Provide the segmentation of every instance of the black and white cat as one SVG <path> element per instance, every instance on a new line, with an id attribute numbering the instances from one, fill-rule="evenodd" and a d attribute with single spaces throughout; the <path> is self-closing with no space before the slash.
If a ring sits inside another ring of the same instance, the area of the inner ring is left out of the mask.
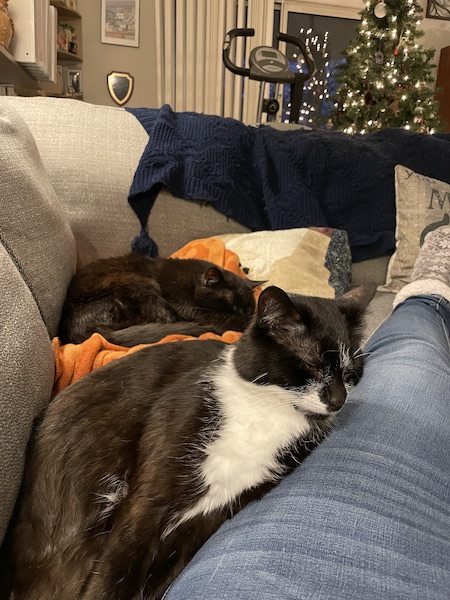
<path id="1" fill-rule="evenodd" d="M 359 352 L 361 317 L 375 290 L 371 287 L 359 288 L 336 300 L 297 296 L 292 298 L 275 286 L 262 291 L 255 318 L 237 343 L 229 345 L 213 340 L 179 342 L 145 348 L 91 373 L 59 394 L 47 409 L 31 447 L 12 542 L 14 600 L 157 600 L 201 546 L 221 524 L 251 501 L 264 495 L 329 432 L 351 386 L 357 383 L 363 371 L 363 358 Z"/>
<path id="2" fill-rule="evenodd" d="M 206 330 L 221 334 L 227 330 L 244 331 L 254 313 L 255 305 L 253 294 L 254 283 L 208 261 L 195 259 L 149 258 L 136 253 L 131 253 L 123 256 L 101 259 L 82 267 L 74 276 L 69 287 L 60 322 L 58 336 L 62 343 L 81 343 L 96 331 L 110 338 L 109 334 L 114 331 L 149 323 L 178 324 L 172 327 L 173 332 L 199 335 Z M 147 336 L 136 338 L 135 344 L 156 341 L 152 337 L 152 330 L 157 328 L 147 327 Z"/>

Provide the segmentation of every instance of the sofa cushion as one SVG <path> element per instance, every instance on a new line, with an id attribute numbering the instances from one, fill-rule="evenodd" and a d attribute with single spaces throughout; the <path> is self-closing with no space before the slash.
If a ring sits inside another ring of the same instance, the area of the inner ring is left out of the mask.
<path id="1" fill-rule="evenodd" d="M 357 286 L 366 283 L 373 283 L 377 285 L 381 285 L 385 283 L 386 279 L 387 266 L 389 261 L 389 255 L 352 264 L 352 282 L 354 286 Z"/>
<path id="2" fill-rule="evenodd" d="M 170 191 L 163 187 L 158 194 L 149 217 L 148 226 L 150 232 L 158 247 L 159 256 L 169 256 L 194 239 L 212 237 L 221 234 L 246 233 L 250 231 L 247 227 L 228 217 L 209 204 L 181 199 L 174 196 Z"/>
<path id="3" fill-rule="evenodd" d="M 397 213 L 396 236 L 396 249 L 389 262 L 387 272 L 386 285 L 380 287 L 380 291 L 397 292 L 405 285 L 410 282 L 410 278 L 413 267 L 426 233 L 442 225 L 450 223 L 450 185 L 441 181 L 424 176 L 397 164 L 395 172 L 396 208 Z"/>
<path id="4" fill-rule="evenodd" d="M 139 233 L 139 221 L 128 203 L 128 194 L 137 164 L 148 139 L 146 132 L 135 118 L 122 108 L 99 106 L 77 101 L 54 98 L 36 97 L 32 98 L 12 97 L 7 100 L 24 117 L 34 136 L 50 179 L 65 211 L 76 240 L 79 266 L 98 258 L 122 254 L 130 251 L 131 240 Z"/>
<path id="5" fill-rule="evenodd" d="M 15 265 L 7 250 L 0 244 L 0 365 L 0 398 L 0 544 L 3 537 L 14 507 L 21 481 L 26 449 L 30 435 L 33 421 L 49 401 L 54 377 L 54 362 L 51 342 L 37 306 L 29 289 Z"/>
<path id="6" fill-rule="evenodd" d="M 65 294 L 75 267 L 75 244 L 69 224 L 43 165 L 33 137 L 23 119 L 9 103 L 0 98 L 0 175 L 2 199 L 0 226 L 0 240 L 32 293 L 50 335 L 55 336 Z M 19 319 L 17 327 L 22 326 Z"/>

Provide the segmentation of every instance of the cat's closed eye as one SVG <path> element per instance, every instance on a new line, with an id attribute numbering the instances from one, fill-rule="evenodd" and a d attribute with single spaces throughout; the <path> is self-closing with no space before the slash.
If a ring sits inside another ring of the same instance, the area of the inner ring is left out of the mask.
<path id="1" fill-rule="evenodd" d="M 250 306 L 245 306 L 243 311 L 244 313 L 247 317 L 251 317 L 254 313 L 254 309 Z"/>
<path id="2" fill-rule="evenodd" d="M 347 389 L 349 389 L 355 386 L 356 386 L 360 379 L 360 375 L 354 371 L 350 371 L 352 372 L 344 373 L 343 380 L 345 385 Z"/>

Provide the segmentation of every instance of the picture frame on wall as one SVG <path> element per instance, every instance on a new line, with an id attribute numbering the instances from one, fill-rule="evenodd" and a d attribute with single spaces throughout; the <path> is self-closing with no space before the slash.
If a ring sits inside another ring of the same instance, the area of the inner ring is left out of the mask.
<path id="1" fill-rule="evenodd" d="M 139 22 L 140 0 L 102 0 L 101 5 L 101 43 L 135 47 L 139 47 Z"/>
<path id="2" fill-rule="evenodd" d="M 81 70 L 77 69 L 68 68 L 66 71 L 66 95 L 74 97 L 82 97 L 83 93 L 82 74 Z"/>
<path id="3" fill-rule="evenodd" d="M 427 4 L 426 15 L 427 18 L 437 19 L 444 20 L 450 20 L 450 0 L 428 0 Z"/>

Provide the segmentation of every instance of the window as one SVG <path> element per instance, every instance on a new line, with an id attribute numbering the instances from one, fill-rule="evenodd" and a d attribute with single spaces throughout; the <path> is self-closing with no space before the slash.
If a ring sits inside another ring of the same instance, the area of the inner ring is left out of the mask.
<path id="1" fill-rule="evenodd" d="M 333 105 L 329 98 L 333 95 L 336 89 L 336 83 L 333 76 L 333 72 L 337 64 L 344 60 L 341 54 L 351 40 L 355 37 L 360 20 L 357 10 L 336 5 L 324 6 L 318 3 L 315 11 L 313 5 L 309 4 L 309 13 L 300 13 L 299 8 L 307 3 L 285 2 L 276 12 L 274 22 L 274 40 L 279 31 L 300 38 L 308 46 L 315 61 L 316 71 L 312 78 L 306 81 L 304 87 L 299 123 L 306 126 L 314 128 L 326 127 L 330 115 L 333 109 Z M 287 56 L 291 69 L 302 69 L 304 61 L 294 46 L 287 44 L 286 50 L 281 49 Z M 290 93 L 290 86 L 286 85 L 283 90 L 279 92 L 278 98 L 282 107 L 281 121 L 289 121 L 290 109 L 289 105 Z M 338 16 L 330 16 L 335 12 Z M 322 14 L 312 14 L 313 11 Z"/>

